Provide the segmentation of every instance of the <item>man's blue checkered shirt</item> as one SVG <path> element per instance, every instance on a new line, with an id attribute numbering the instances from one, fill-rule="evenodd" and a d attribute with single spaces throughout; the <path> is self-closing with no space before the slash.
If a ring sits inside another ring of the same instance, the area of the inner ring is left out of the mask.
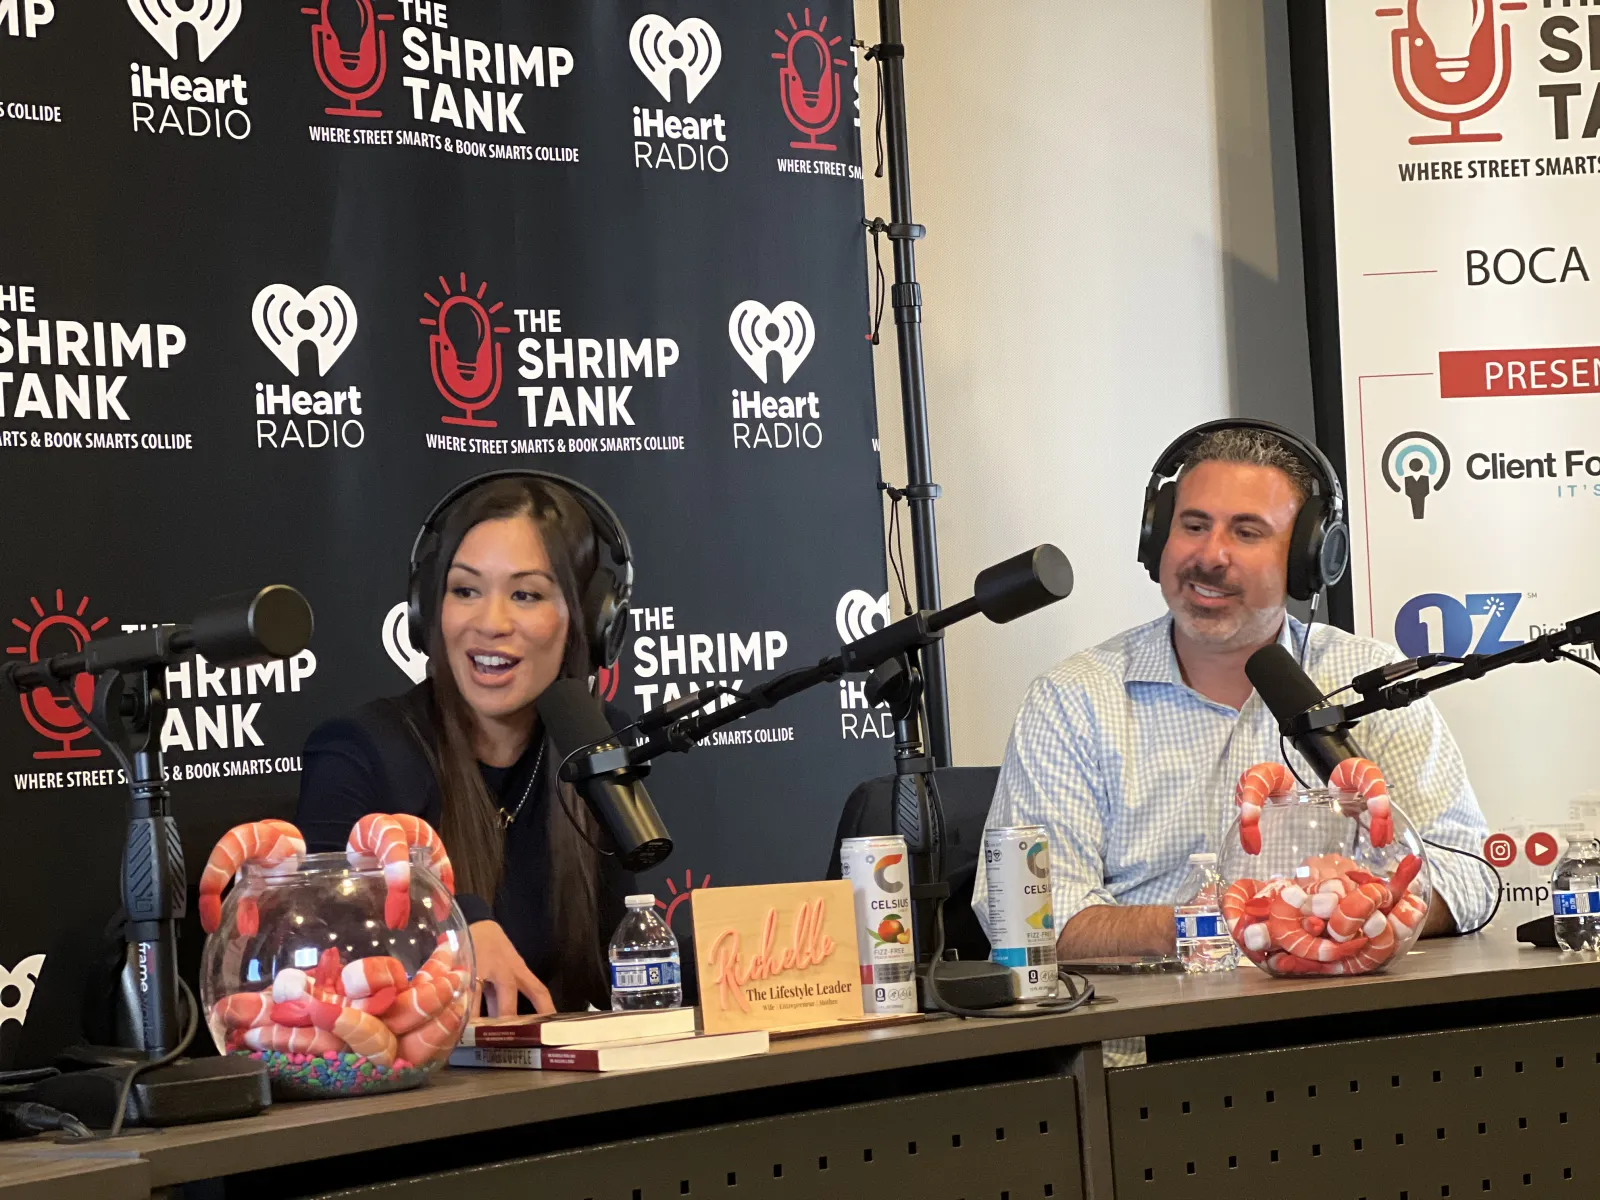
<path id="1" fill-rule="evenodd" d="M 1235 814 L 1234 789 L 1239 776 L 1252 765 L 1281 758 L 1276 721 L 1254 693 L 1241 711 L 1207 699 L 1183 683 L 1171 638 L 1171 614 L 1067 659 L 1032 684 L 1015 721 L 987 826 L 1044 825 L 1049 833 L 1055 927 L 1060 931 L 1081 909 L 1094 904 L 1174 905 L 1192 852 L 1216 851 Z M 1402 710 L 1379 713 L 1361 721 L 1355 736 L 1367 755 L 1382 767 L 1395 802 L 1430 840 L 1478 853 L 1488 832 L 1456 745 L 1434 703 L 1424 700 Z M 1323 693 L 1346 684 L 1357 674 L 1401 658 L 1393 647 L 1319 624 L 1312 630 L 1304 667 Z M 1475 927 L 1487 917 L 1495 895 L 1486 869 L 1459 855 L 1430 851 L 1430 875 L 1462 929 Z M 1279 641 L 1299 657 L 1308 627 L 1289 617 Z M 981 856 L 972 905 L 987 928 L 987 882 Z M 1315 780 L 1309 765 L 1290 747 L 1291 762 L 1304 780 Z"/>

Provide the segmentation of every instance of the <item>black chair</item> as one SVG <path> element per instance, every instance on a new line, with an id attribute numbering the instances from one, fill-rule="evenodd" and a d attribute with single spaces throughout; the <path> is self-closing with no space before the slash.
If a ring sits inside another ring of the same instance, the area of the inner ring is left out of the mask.
<path id="1" fill-rule="evenodd" d="M 982 832 L 999 776 L 1000 767 L 952 767 L 935 770 L 935 781 L 945 814 L 946 839 L 944 846 L 945 876 L 952 890 L 944 908 L 945 951 L 954 950 L 962 961 L 987 960 L 991 946 L 971 907 L 976 868 L 982 849 Z M 892 800 L 896 776 L 887 776 L 864 781 L 852 791 L 842 812 L 826 878 L 841 878 L 839 841 L 848 837 L 891 835 L 892 831 Z"/>

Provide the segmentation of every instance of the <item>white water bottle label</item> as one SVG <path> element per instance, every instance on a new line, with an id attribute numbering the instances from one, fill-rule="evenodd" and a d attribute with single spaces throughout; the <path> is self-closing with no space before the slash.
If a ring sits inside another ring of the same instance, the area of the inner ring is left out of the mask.
<path id="1" fill-rule="evenodd" d="M 641 959 L 611 963 L 612 991 L 637 991 L 678 985 L 680 981 L 680 969 L 678 961 L 668 958 L 656 959 Z"/>
<path id="2" fill-rule="evenodd" d="M 1600 890 L 1584 890 L 1580 891 L 1557 891 L 1552 894 L 1553 912 L 1555 916 L 1572 916 L 1600 914 Z"/>

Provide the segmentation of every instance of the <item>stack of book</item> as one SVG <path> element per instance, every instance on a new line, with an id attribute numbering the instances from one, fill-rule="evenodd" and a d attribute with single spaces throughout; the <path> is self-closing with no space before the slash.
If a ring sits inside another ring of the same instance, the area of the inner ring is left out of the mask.
<path id="1" fill-rule="evenodd" d="M 768 1050 L 769 1038 L 765 1030 L 709 1035 L 696 1032 L 696 1009 L 688 1008 L 476 1019 L 469 1024 L 449 1060 L 451 1066 L 582 1071 L 603 1071 L 692 1064 L 762 1054 Z"/>

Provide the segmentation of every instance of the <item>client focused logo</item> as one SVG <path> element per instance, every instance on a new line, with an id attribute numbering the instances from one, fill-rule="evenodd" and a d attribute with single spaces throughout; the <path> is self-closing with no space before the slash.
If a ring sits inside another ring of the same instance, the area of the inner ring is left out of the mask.
<path id="1" fill-rule="evenodd" d="M 1449 452 L 1439 438 L 1425 431 L 1408 431 L 1397 436 L 1389 442 L 1384 451 L 1381 465 L 1385 482 L 1392 491 L 1405 494 L 1410 500 L 1413 520 L 1424 519 L 1427 497 L 1443 489 L 1450 476 L 1451 464 Z"/>
<path id="2" fill-rule="evenodd" d="M 41 953 L 24 958 L 10 971 L 0 965 L 0 1027 L 7 1021 L 14 1021 L 24 1026 L 35 988 L 36 980 L 44 965 L 46 956 Z M 7 1002 L 7 994 L 14 991 L 19 998 L 11 1002 Z"/>

